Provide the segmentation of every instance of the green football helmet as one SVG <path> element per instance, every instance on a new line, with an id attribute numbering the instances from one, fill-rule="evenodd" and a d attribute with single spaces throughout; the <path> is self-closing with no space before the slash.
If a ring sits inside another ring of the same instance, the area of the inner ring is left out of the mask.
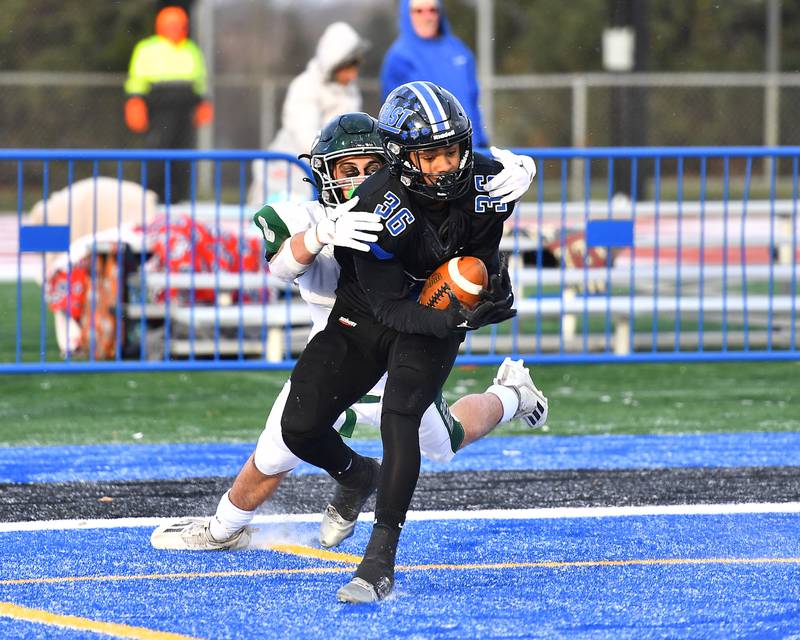
<path id="1" fill-rule="evenodd" d="M 366 177 L 360 176 L 334 179 L 334 168 L 336 161 L 344 157 L 363 155 L 375 155 L 379 157 L 383 166 L 385 162 L 385 155 L 377 127 L 377 121 L 366 113 L 353 112 L 332 118 L 321 130 L 312 147 L 309 157 L 321 203 L 330 206 L 343 203 L 350 198 L 352 192 Z"/>

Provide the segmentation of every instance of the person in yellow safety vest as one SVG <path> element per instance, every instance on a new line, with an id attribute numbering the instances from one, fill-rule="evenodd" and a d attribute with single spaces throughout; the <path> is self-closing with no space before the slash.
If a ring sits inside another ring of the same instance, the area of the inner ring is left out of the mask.
<path id="1" fill-rule="evenodd" d="M 169 5 L 158 13 L 155 26 L 156 34 L 139 42 L 133 50 L 125 90 L 128 97 L 125 104 L 125 122 L 131 131 L 145 135 L 145 143 L 148 148 L 161 149 L 195 148 L 195 128 L 208 124 L 213 118 L 213 105 L 206 98 L 206 66 L 202 52 L 188 36 L 189 23 L 185 9 Z M 189 166 L 185 163 L 170 162 L 169 199 L 173 203 L 189 199 Z M 167 202 L 167 184 L 164 162 L 149 162 L 147 187 L 157 193 L 161 202 Z"/>

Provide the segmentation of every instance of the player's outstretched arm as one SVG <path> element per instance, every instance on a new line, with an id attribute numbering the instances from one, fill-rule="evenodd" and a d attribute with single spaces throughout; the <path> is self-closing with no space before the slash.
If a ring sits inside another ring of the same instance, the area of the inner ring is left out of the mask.
<path id="1" fill-rule="evenodd" d="M 325 245 L 331 245 L 351 248 L 364 252 L 371 250 L 367 243 L 377 242 L 378 234 L 383 228 L 380 216 L 375 213 L 360 211 L 353 211 L 360 199 L 357 195 L 343 204 L 330 208 L 326 207 L 326 217 L 305 233 L 304 238 L 305 247 L 311 253 L 318 254 Z"/>
<path id="2" fill-rule="evenodd" d="M 359 203 L 357 197 L 344 204 L 326 209 L 326 216 L 319 222 L 299 231 L 285 239 L 277 238 L 275 229 L 285 229 L 283 222 L 274 220 L 277 216 L 271 208 L 265 208 L 266 214 L 259 213 L 253 218 L 264 236 L 271 273 L 284 281 L 291 282 L 308 269 L 325 245 L 345 246 L 361 251 L 368 251 L 370 247 L 364 242 L 374 242 L 382 226 L 379 216 L 371 213 L 350 211 Z"/>
<path id="3" fill-rule="evenodd" d="M 535 161 L 529 156 L 515 154 L 509 150 L 491 147 L 491 152 L 495 159 L 503 165 L 503 170 L 487 182 L 484 186 L 484 190 L 493 198 L 500 198 L 499 203 L 506 203 L 518 200 L 528 191 L 537 171 Z"/>

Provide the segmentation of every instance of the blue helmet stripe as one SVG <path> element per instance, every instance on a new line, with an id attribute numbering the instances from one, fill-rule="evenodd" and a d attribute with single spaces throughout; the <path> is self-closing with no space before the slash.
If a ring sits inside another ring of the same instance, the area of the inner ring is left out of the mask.
<path id="1" fill-rule="evenodd" d="M 437 97 L 424 82 L 414 82 L 408 84 L 409 88 L 414 92 L 425 110 L 431 123 L 437 123 L 432 125 L 433 132 L 439 132 L 447 129 L 448 127 L 445 123 L 441 122 L 447 119 L 446 112 Z"/>
<path id="2" fill-rule="evenodd" d="M 426 82 L 415 83 L 420 89 L 422 91 L 428 95 L 432 106 L 435 108 L 439 115 L 436 119 L 442 121 L 447 119 L 447 115 L 445 110 L 439 99 L 432 90 L 430 84 Z"/>

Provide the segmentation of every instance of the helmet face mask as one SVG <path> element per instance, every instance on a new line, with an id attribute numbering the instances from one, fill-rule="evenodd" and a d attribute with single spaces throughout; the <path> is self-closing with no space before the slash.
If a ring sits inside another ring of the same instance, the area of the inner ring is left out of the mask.
<path id="1" fill-rule="evenodd" d="M 445 201 L 457 198 L 467 191 L 472 179 L 473 156 L 472 151 L 472 129 L 470 121 L 459 102 L 451 93 L 432 83 L 419 81 L 402 85 L 391 92 L 381 110 L 379 118 L 379 130 L 388 161 L 393 172 L 408 189 L 435 200 Z M 459 144 L 458 164 L 455 169 L 444 173 L 431 173 L 422 171 L 419 153 Z"/>
<path id="2" fill-rule="evenodd" d="M 384 166 L 385 162 L 382 151 L 367 147 L 361 147 L 327 155 L 324 159 L 319 158 L 321 164 L 319 173 L 322 184 L 321 193 L 325 204 L 340 204 L 350 199 L 354 190 L 368 177 Z M 343 164 L 352 175 L 341 175 Z"/>
<path id="3" fill-rule="evenodd" d="M 365 175 L 348 176 L 336 178 L 336 163 L 345 158 L 363 156 L 377 156 L 382 165 L 385 161 L 384 152 L 377 130 L 377 121 L 366 113 L 349 113 L 334 118 L 325 125 L 315 141 L 309 156 L 321 204 L 332 206 L 344 203 L 350 198 L 353 189 L 366 179 Z"/>
<path id="4" fill-rule="evenodd" d="M 472 157 L 471 146 L 468 140 L 462 140 L 433 147 L 428 147 L 418 150 L 407 150 L 402 157 L 403 172 L 400 179 L 408 188 L 436 200 L 452 200 L 463 194 L 471 179 Z M 422 159 L 426 151 L 438 151 L 443 154 L 453 146 L 457 155 L 457 163 L 453 169 L 443 172 L 424 171 L 425 165 L 430 163 Z"/>

